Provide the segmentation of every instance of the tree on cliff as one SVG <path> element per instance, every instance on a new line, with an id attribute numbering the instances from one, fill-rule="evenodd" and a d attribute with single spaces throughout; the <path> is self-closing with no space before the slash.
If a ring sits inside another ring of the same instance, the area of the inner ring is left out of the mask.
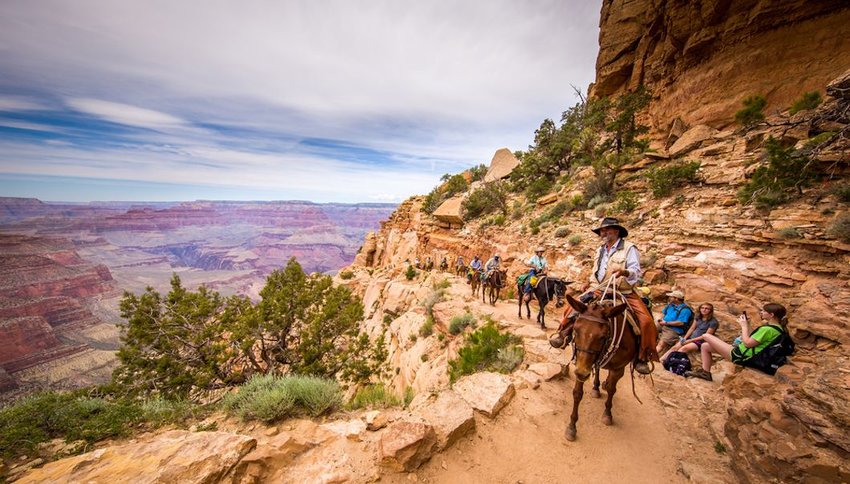
<path id="1" fill-rule="evenodd" d="M 194 390 L 215 388 L 241 382 L 254 373 L 292 373 L 338 378 L 349 381 L 362 381 L 381 371 L 386 354 L 382 337 L 374 344 L 358 329 L 364 313 L 361 301 L 345 286 L 333 287 L 330 277 L 315 274 L 307 276 L 293 257 L 284 269 L 273 272 L 261 292 L 262 301 L 255 305 L 246 298 L 237 296 L 226 298 L 202 286 L 195 292 L 185 290 L 176 274 L 171 280 L 171 292 L 164 298 L 150 286 L 140 297 L 126 291 L 121 302 L 121 312 L 126 321 L 118 357 L 121 364 L 114 374 L 114 383 L 128 393 L 158 393 L 168 397 L 191 397 Z"/>

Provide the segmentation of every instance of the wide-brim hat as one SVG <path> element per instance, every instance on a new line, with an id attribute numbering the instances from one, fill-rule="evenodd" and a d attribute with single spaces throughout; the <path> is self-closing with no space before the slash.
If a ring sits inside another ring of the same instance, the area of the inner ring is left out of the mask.
<path id="1" fill-rule="evenodd" d="M 545 252 L 545 248 L 542 246 L 538 246 L 535 250 L 534 252 L 536 253 L 541 252 Z"/>
<path id="2" fill-rule="evenodd" d="M 624 226 L 620 225 L 618 219 L 611 217 L 605 217 L 602 221 L 599 227 L 591 230 L 599 236 L 601 229 L 609 227 L 616 227 L 619 231 L 620 238 L 624 238 L 628 236 L 628 231 Z"/>
<path id="3" fill-rule="evenodd" d="M 674 290 L 666 294 L 666 296 L 676 298 L 683 300 L 685 299 L 685 296 L 683 292 L 679 290 Z"/>

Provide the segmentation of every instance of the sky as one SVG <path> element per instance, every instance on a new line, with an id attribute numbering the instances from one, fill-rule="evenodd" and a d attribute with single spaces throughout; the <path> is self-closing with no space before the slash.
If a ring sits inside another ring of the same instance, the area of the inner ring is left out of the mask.
<path id="1" fill-rule="evenodd" d="M 572 85 L 584 90 L 593 79 L 598 45 L 599 3 L 586 1 L 506 0 L 466 1 L 341 0 L 237 1 L 205 0 L 96 1 L 4 0 L 0 3 L 0 196 L 33 197 L 46 201 L 312 200 L 318 202 L 398 202 L 414 194 L 428 193 L 443 173 L 455 173 L 490 160 L 497 148 L 526 149 L 542 120 L 560 118 L 560 113 L 577 101 Z"/>

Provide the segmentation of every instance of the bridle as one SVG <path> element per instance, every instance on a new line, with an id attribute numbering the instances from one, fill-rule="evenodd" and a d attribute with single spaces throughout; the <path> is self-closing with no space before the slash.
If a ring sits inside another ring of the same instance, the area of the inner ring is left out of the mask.
<path id="1" fill-rule="evenodd" d="M 626 330 L 627 325 L 624 314 L 622 324 L 617 324 L 616 318 L 602 318 L 590 315 L 580 313 L 578 319 L 584 319 L 599 324 L 604 325 L 608 329 L 606 338 L 603 343 L 600 350 L 596 350 L 585 348 L 579 348 L 576 344 L 576 337 L 573 338 L 573 356 L 572 361 L 575 361 L 577 352 L 584 352 L 592 355 L 596 355 L 592 366 L 598 370 L 608 364 L 619 349 L 621 343 Z M 613 294 L 615 302 L 617 298 L 615 276 L 609 280 L 609 284 L 604 291 L 603 296 L 608 292 L 609 288 L 613 287 Z"/>

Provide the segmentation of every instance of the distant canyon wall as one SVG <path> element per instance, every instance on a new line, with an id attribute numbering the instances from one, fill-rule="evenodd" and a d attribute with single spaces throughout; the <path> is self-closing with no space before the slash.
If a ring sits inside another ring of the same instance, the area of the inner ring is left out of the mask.
<path id="1" fill-rule="evenodd" d="M 730 125 L 745 96 L 760 94 L 768 101 L 766 112 L 783 111 L 806 91 L 823 90 L 824 85 L 850 67 L 850 2 L 843 0 L 712 0 L 690 1 L 650 0 L 604 0 L 601 11 L 599 43 L 595 83 L 590 91 L 592 96 L 615 96 L 644 83 L 653 93 L 653 101 L 649 108 L 650 122 L 657 135 L 666 133 L 675 119 L 680 118 L 687 125 L 706 124 L 719 129 Z"/>

